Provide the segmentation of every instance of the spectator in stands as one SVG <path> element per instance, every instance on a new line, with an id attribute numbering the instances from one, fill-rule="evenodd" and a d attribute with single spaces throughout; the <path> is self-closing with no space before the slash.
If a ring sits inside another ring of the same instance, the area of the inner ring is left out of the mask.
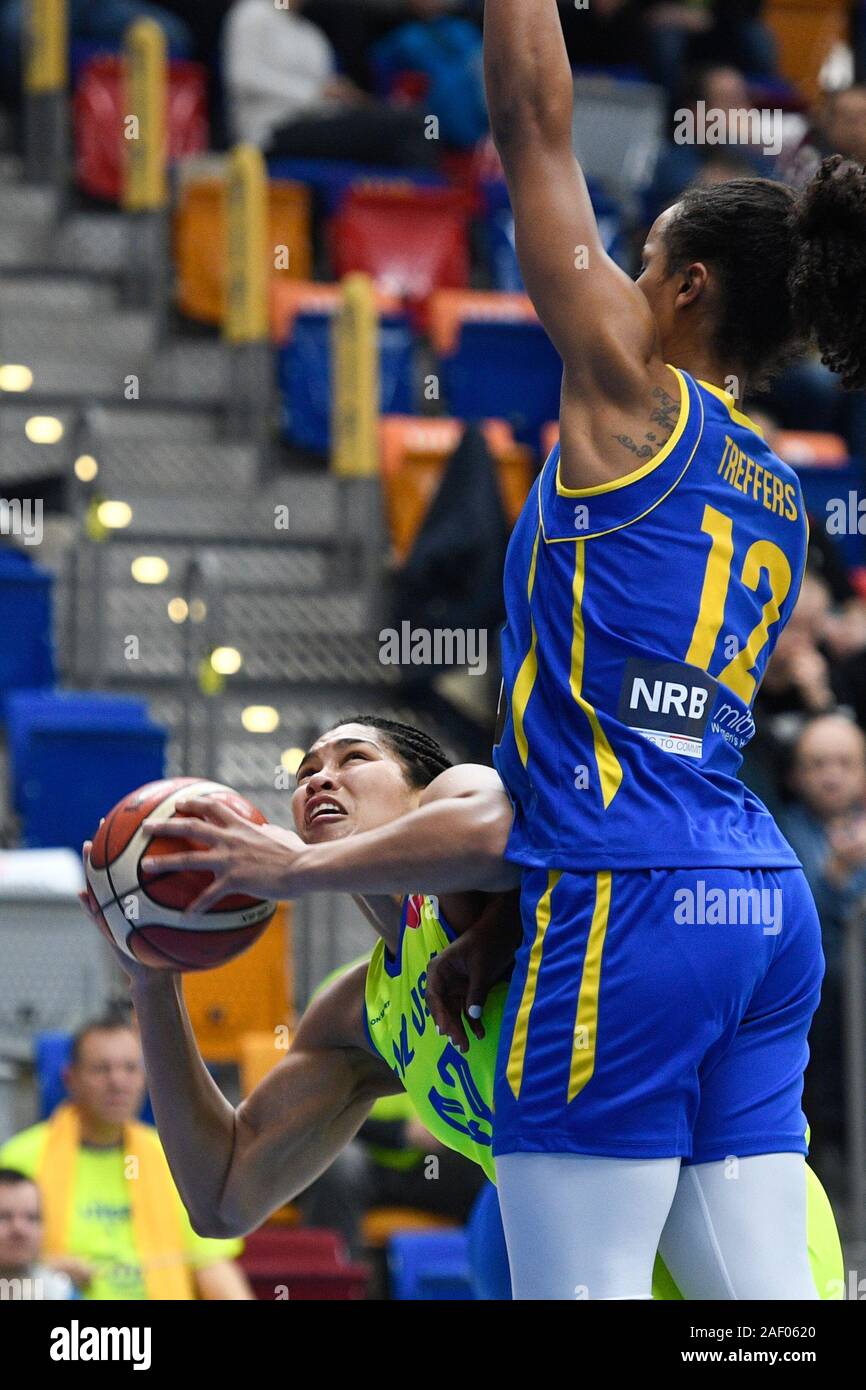
<path id="1" fill-rule="evenodd" d="M 0 1168 L 0 1300 L 68 1300 L 78 1297 L 73 1282 L 67 1273 L 52 1267 L 40 1259 L 43 1235 L 43 1222 L 39 1191 L 32 1179 L 17 1169 Z"/>
<path id="2" fill-rule="evenodd" d="M 482 71 L 482 37 L 478 27 L 469 20 L 452 14 L 454 0 L 406 0 L 412 18 L 375 45 L 372 54 L 373 66 L 381 80 L 392 81 L 402 72 L 420 73 L 428 80 L 423 102 L 426 111 L 438 117 L 440 137 L 446 145 L 462 149 L 472 149 L 488 130 Z"/>
<path id="3" fill-rule="evenodd" d="M 164 31 L 173 57 L 188 57 L 194 49 L 194 38 L 187 24 L 168 8 L 141 0 L 68 0 L 69 33 L 71 41 L 80 41 L 115 49 L 122 45 L 127 25 L 144 16 L 154 19 Z M 0 86 L 4 100 L 17 103 L 20 90 L 21 72 L 20 58 L 23 30 L 24 0 L 0 0 Z"/>
<path id="4" fill-rule="evenodd" d="M 750 110 L 753 106 L 747 83 L 741 74 L 732 67 L 716 65 L 694 70 L 683 85 L 674 112 L 671 136 L 660 153 L 644 203 L 644 220 L 648 227 L 664 209 L 674 203 L 688 184 L 729 171 L 727 178 L 747 176 L 771 177 L 774 173 L 774 160 L 761 146 L 742 142 L 723 145 L 683 141 L 676 137 L 679 130 L 686 129 L 682 114 L 688 111 L 697 113 L 699 101 L 704 103 L 704 110 L 737 113 Z M 739 133 L 742 123 L 732 117 L 728 127 Z"/>
<path id="5" fill-rule="evenodd" d="M 807 1071 L 804 1107 L 812 1128 L 812 1147 L 819 1172 L 831 1188 L 839 1183 L 838 1169 L 844 1138 L 842 1073 L 838 1061 L 842 1035 L 843 937 L 847 918 L 866 897 L 866 736 L 859 727 L 840 713 L 817 717 L 806 725 L 795 744 L 791 784 L 798 800 L 780 817 L 780 824 L 803 864 L 821 919 L 823 944 L 827 965 L 820 1004 L 810 1036 L 811 1062 Z"/>
<path id="6" fill-rule="evenodd" d="M 285 0 L 285 6 L 277 9 L 271 0 L 236 0 L 225 20 L 222 57 L 233 138 L 257 143 L 270 155 L 316 159 L 348 159 L 363 163 L 407 167 L 432 167 L 436 161 L 436 142 L 426 138 L 424 113 L 419 110 L 397 109 L 371 98 L 346 77 L 337 73 L 335 52 L 324 33 L 301 13 L 303 0 Z"/>
<path id="7" fill-rule="evenodd" d="M 823 94 L 815 104 L 811 113 L 809 125 L 795 149 L 783 152 L 780 162 L 780 169 L 786 182 L 798 187 L 805 186 L 813 177 L 823 159 L 832 153 L 841 153 L 861 163 L 866 163 L 866 83 L 858 83 L 845 88 Z"/>
<path id="8" fill-rule="evenodd" d="M 558 0 L 568 54 L 573 68 L 597 67 L 614 68 L 643 67 L 645 54 L 641 0 L 591 0 L 587 8 L 578 9 L 572 0 Z"/>
<path id="9" fill-rule="evenodd" d="M 45 1220 L 45 1249 L 55 1266 L 69 1273 L 88 1299 L 183 1299 L 234 1300 L 253 1297 L 244 1275 L 233 1262 L 241 1247 L 240 1241 L 216 1241 L 195 1235 L 176 1189 L 155 1129 L 135 1121 L 143 1101 L 145 1081 L 140 1042 L 130 1025 L 108 1018 L 86 1024 L 75 1037 L 72 1060 L 63 1077 L 71 1100 L 60 1105 L 50 1119 L 12 1137 L 0 1150 L 0 1165 L 17 1169 L 38 1182 Z"/>
<path id="10" fill-rule="evenodd" d="M 840 672 L 829 661 L 823 649 L 823 642 L 831 607 L 830 588 L 823 577 L 807 566 L 797 604 L 785 629 L 781 632 L 758 695 L 757 704 L 762 717 L 793 712 L 814 715 L 831 711 L 849 694 Z"/>
<path id="11" fill-rule="evenodd" d="M 762 0 L 674 0 L 644 0 L 648 64 L 653 79 L 672 92 L 680 86 L 684 69 L 689 62 L 710 61 L 734 65 L 754 77 L 769 77 L 775 74 L 777 59 L 774 35 L 761 21 Z"/>

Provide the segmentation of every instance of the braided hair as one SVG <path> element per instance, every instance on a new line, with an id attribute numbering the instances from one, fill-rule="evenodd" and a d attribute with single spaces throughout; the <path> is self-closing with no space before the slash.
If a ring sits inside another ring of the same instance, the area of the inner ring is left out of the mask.
<path id="1" fill-rule="evenodd" d="M 825 159 L 811 183 L 799 193 L 779 182 L 758 178 L 739 178 L 708 187 L 689 186 L 678 199 L 676 213 L 662 234 L 669 273 L 701 259 L 712 264 L 721 290 L 713 336 L 715 349 L 722 359 L 743 361 L 752 390 L 760 389 L 814 343 L 826 365 L 840 376 L 844 387 L 851 389 L 866 387 L 866 169 L 835 155 Z"/>
<path id="2" fill-rule="evenodd" d="M 357 724 L 374 728 L 382 734 L 385 742 L 403 765 L 413 788 L 424 788 L 441 773 L 453 765 L 438 741 L 416 727 L 378 716 L 365 714 L 339 720 L 338 724 Z"/>

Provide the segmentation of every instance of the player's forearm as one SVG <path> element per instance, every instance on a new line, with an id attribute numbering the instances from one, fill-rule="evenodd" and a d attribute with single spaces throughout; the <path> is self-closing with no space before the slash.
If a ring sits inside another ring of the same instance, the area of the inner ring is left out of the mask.
<path id="1" fill-rule="evenodd" d="M 232 1160 L 236 1114 L 211 1077 L 200 1054 L 182 996 L 180 977 L 154 971 L 152 979 L 134 981 L 131 990 L 145 1058 L 149 1092 L 159 1134 L 176 1185 L 196 1229 L 219 1210 L 222 1192 Z"/>
<path id="2" fill-rule="evenodd" d="M 543 140 L 546 144 L 570 139 L 573 104 L 573 81 L 556 0 L 486 0 L 484 16 L 484 65 L 486 97 L 492 132 L 501 154 L 522 137 Z"/>
<path id="3" fill-rule="evenodd" d="M 493 892 L 510 888 L 519 883 L 519 870 L 503 859 L 511 822 L 511 807 L 504 795 L 479 795 L 437 800 L 381 827 L 331 842 L 308 846 L 297 859 L 286 892 L 343 891 L 365 894 L 424 892 L 432 894 L 473 890 Z"/>

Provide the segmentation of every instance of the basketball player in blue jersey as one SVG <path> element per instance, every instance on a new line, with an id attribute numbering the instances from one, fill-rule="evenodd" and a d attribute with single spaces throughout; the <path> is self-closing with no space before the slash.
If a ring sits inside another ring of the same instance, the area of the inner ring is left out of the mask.
<path id="1" fill-rule="evenodd" d="M 818 918 L 799 863 L 766 809 L 736 776 L 753 727 L 751 706 L 779 632 L 796 604 L 806 553 L 807 526 L 798 478 L 769 448 L 737 402 L 811 334 L 847 387 L 866 383 L 866 171 L 833 157 L 799 198 L 781 184 L 758 179 L 690 190 L 651 227 L 636 284 L 605 255 L 572 141 L 572 81 L 555 0 L 486 0 L 485 67 L 489 114 L 515 212 L 518 254 L 528 292 L 564 363 L 559 444 L 548 458 L 513 533 L 506 563 L 503 725 L 494 760 L 515 808 L 506 858 L 521 865 L 524 935 L 505 1011 L 495 1086 L 494 1153 L 516 1298 L 649 1299 L 652 1257 L 664 1230 L 661 1250 L 686 1297 L 815 1299 L 806 1246 L 802 1077 L 823 968 Z"/>

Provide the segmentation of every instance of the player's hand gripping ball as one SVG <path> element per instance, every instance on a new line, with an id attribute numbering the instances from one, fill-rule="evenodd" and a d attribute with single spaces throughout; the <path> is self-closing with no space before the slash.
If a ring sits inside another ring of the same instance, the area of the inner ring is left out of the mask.
<path id="1" fill-rule="evenodd" d="M 142 872 L 141 861 L 207 847 L 192 840 L 146 835 L 141 828 L 143 821 L 168 821 L 173 815 L 177 802 L 201 797 L 219 799 L 255 825 L 265 825 L 265 818 L 251 802 L 225 785 L 204 780 L 184 777 L 152 782 L 126 796 L 106 815 L 94 836 L 87 865 L 88 907 L 108 939 L 128 957 L 149 966 L 176 971 L 204 970 L 227 962 L 258 940 L 275 913 L 276 902 L 230 892 L 203 913 L 184 914 L 184 910 L 214 880 L 211 871 Z"/>

